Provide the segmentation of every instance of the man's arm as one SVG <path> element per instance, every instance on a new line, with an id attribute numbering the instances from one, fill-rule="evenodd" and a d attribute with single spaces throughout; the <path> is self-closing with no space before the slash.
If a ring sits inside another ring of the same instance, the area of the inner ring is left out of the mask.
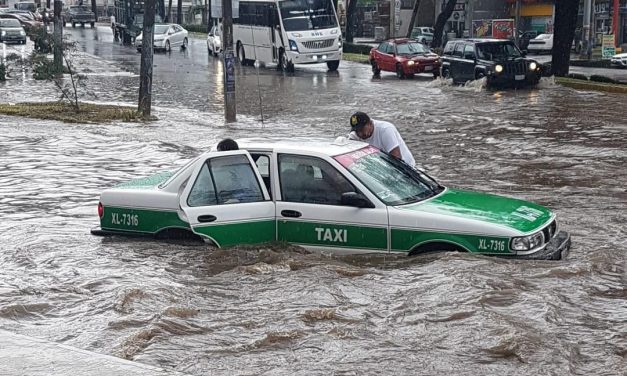
<path id="1" fill-rule="evenodd" d="M 389 154 L 393 156 L 398 159 L 402 159 L 400 150 L 400 146 L 399 148 L 398 146 L 393 149 L 389 151 Z"/>

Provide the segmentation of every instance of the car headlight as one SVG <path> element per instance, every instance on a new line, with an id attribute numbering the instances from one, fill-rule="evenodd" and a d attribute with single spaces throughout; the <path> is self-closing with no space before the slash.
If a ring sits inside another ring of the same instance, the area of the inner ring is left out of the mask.
<path id="1" fill-rule="evenodd" d="M 342 47 L 342 41 L 341 39 L 342 38 L 338 39 L 338 48 L 341 49 Z"/>
<path id="2" fill-rule="evenodd" d="M 542 245 L 544 238 L 542 232 L 538 232 L 528 236 L 512 238 L 511 243 L 511 249 L 517 251 L 526 251 L 534 249 Z"/>
<path id="3" fill-rule="evenodd" d="M 20 34 L 21 36 L 25 36 L 26 34 L 24 30 L 20 30 Z"/>
<path id="4" fill-rule="evenodd" d="M 409 66 L 413 66 L 415 63 L 415 62 L 411 60 L 407 62 L 408 67 Z"/>
<path id="5" fill-rule="evenodd" d="M 497 73 L 501 73 L 503 70 L 503 66 L 499 64 L 498 63 L 495 67 L 495 72 Z"/>
<path id="6" fill-rule="evenodd" d="M 297 43 L 293 40 L 290 39 L 289 42 L 290 50 L 294 51 L 298 51 Z"/>
<path id="7" fill-rule="evenodd" d="M 529 65 L 529 69 L 532 71 L 536 70 L 537 66 L 538 65 L 534 62 L 531 62 Z"/>

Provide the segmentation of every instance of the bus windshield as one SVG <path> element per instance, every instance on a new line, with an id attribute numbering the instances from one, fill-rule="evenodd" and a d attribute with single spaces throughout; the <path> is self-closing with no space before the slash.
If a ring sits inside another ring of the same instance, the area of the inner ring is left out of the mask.
<path id="1" fill-rule="evenodd" d="M 288 0 L 279 2 L 280 11 L 284 27 L 286 31 L 297 31 L 332 28 L 337 27 L 337 23 L 332 0 Z"/>

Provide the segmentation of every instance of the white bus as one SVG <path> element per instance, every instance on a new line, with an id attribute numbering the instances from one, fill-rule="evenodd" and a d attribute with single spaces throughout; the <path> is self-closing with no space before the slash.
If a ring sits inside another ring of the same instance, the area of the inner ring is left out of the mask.
<path id="1" fill-rule="evenodd" d="M 278 68 L 288 72 L 293 72 L 295 64 L 326 63 L 329 70 L 336 71 L 342 56 L 342 37 L 333 3 L 333 0 L 239 0 L 239 18 L 234 19 L 233 32 L 233 42 L 238 59 L 242 65 L 249 65 L 257 60 L 263 63 L 276 63 Z"/>

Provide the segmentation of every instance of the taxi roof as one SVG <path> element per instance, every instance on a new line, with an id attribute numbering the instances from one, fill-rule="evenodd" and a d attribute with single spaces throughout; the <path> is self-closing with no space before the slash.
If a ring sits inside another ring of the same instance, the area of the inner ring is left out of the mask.
<path id="1" fill-rule="evenodd" d="M 288 139 L 266 138 L 249 138 L 237 139 L 236 141 L 241 149 L 248 150 L 292 152 L 301 153 L 303 152 L 318 153 L 330 156 L 334 156 L 343 154 L 358 150 L 369 144 L 359 141 L 351 140 L 346 137 L 340 136 L 335 139 L 323 138 L 301 137 L 303 138 L 296 137 Z"/>

